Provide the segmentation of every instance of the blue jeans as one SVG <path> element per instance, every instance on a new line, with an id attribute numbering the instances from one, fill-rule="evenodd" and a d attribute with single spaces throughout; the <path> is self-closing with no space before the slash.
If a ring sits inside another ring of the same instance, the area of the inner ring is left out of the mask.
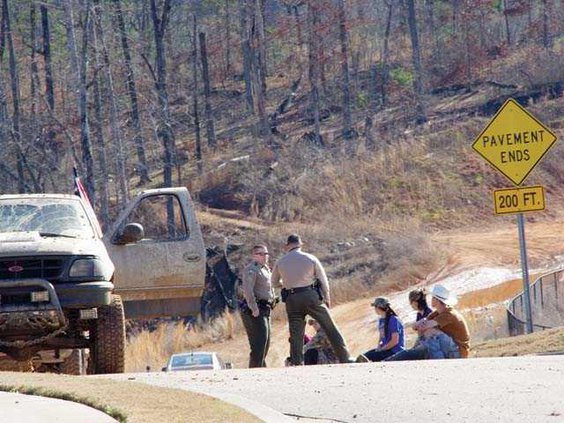
<path id="1" fill-rule="evenodd" d="M 460 358 L 460 353 L 458 347 L 450 337 L 444 333 L 441 333 L 430 336 L 421 338 L 420 343 L 426 347 L 426 358 L 431 359 L 439 359 Z"/>
<path id="2" fill-rule="evenodd" d="M 403 351 L 398 352 L 387 358 L 383 361 L 397 361 L 418 360 L 422 360 L 426 358 L 426 348 L 420 344 L 415 347 L 411 349 L 401 350 Z"/>
<path id="3" fill-rule="evenodd" d="M 373 349 L 366 352 L 364 354 L 369 360 L 373 362 L 377 362 L 382 361 L 391 356 L 394 354 L 391 350 L 379 350 Z"/>
<path id="4" fill-rule="evenodd" d="M 426 337 L 421 337 L 414 348 L 407 350 L 401 351 L 384 360 L 387 361 L 401 361 L 412 360 L 435 359 L 441 359 L 460 358 L 460 354 L 458 348 L 452 339 L 444 333 L 438 334 Z"/>

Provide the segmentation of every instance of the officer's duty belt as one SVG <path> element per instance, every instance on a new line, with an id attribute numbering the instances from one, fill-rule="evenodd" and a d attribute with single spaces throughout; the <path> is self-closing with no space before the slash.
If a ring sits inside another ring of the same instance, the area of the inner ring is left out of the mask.
<path id="1" fill-rule="evenodd" d="M 315 287 L 312 283 L 312 285 L 310 285 L 302 287 L 290 288 L 286 288 L 289 295 L 290 294 L 297 293 L 301 292 L 315 289 Z"/>

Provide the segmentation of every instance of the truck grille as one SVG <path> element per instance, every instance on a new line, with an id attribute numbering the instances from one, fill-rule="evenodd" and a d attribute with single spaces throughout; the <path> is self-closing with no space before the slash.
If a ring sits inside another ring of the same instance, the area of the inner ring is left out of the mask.
<path id="1" fill-rule="evenodd" d="M 16 258 L 0 259 L 0 280 L 14 280 L 34 278 L 39 278 L 54 282 L 61 278 L 65 261 L 61 258 L 51 258 L 24 258 L 20 259 Z"/>

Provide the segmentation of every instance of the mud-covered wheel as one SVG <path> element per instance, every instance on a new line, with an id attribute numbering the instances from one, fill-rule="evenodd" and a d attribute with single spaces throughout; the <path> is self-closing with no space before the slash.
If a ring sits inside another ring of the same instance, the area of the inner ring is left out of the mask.
<path id="1" fill-rule="evenodd" d="M 120 295 L 112 295 L 112 300 L 110 305 L 98 308 L 98 319 L 94 320 L 90 329 L 90 336 L 91 342 L 89 366 L 88 373 L 93 374 L 124 373 L 125 353 L 125 322 L 123 306 Z"/>
<path id="2" fill-rule="evenodd" d="M 60 365 L 59 369 L 61 374 L 76 375 L 82 375 L 86 374 L 86 365 L 85 354 L 84 350 L 80 349 L 74 349 L 69 357 L 66 358 Z"/>

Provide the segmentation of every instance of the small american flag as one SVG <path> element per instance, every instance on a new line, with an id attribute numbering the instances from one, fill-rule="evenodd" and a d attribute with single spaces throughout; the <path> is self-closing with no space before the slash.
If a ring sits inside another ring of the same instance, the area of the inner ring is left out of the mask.
<path id="1" fill-rule="evenodd" d="M 88 196 L 87 192 L 78 175 L 78 173 L 76 167 L 73 167 L 74 182 L 75 188 L 75 195 L 77 195 L 83 199 L 91 208 L 93 208 Z"/>
<path id="2" fill-rule="evenodd" d="M 91 215 L 92 220 L 94 223 L 99 233 L 102 234 L 102 231 L 96 216 L 94 209 L 91 203 L 86 190 L 78 174 L 76 167 L 73 167 L 73 171 L 75 191 L 74 194 L 78 196 L 83 199 L 83 200 L 90 209 L 86 212 Z"/>

